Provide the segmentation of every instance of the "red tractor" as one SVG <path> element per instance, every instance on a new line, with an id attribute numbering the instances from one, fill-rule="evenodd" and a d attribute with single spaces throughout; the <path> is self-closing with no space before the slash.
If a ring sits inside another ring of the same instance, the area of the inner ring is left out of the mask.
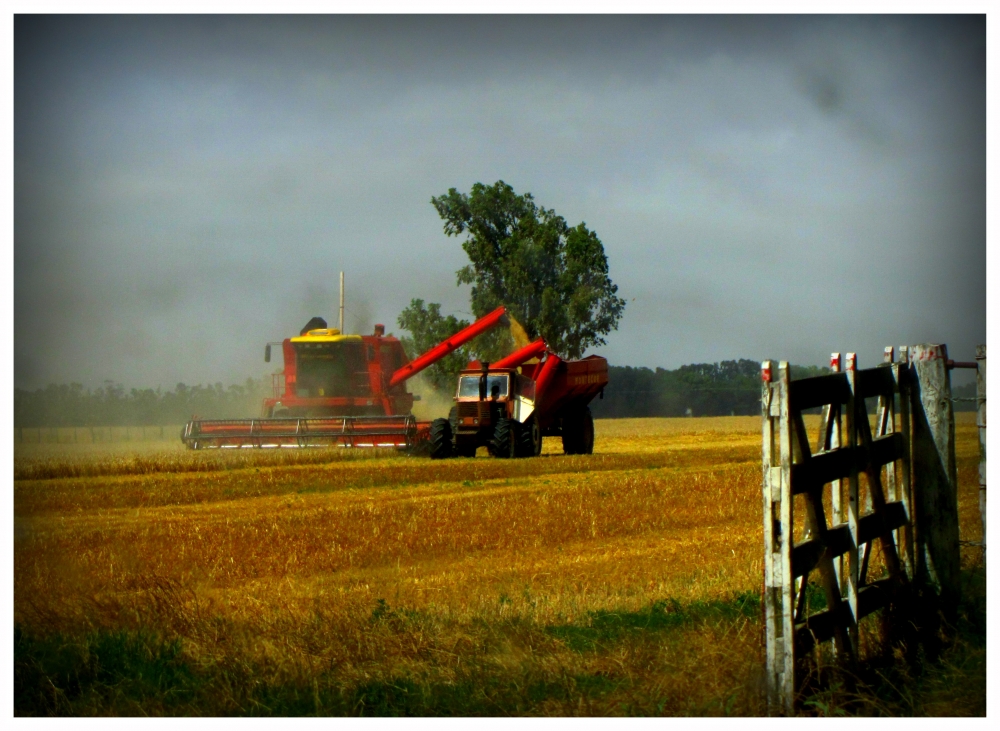
<path id="1" fill-rule="evenodd" d="M 536 456 L 541 454 L 543 436 L 561 436 L 565 454 L 589 454 L 593 452 L 594 428 L 589 403 L 608 384 L 608 367 L 606 359 L 596 356 L 574 361 L 565 361 L 549 351 L 544 341 L 540 339 L 495 363 L 472 364 L 459 375 L 455 403 L 448 418 L 435 419 L 430 426 L 430 454 L 433 459 L 459 456 L 472 457 L 482 445 L 494 456 L 503 458 Z"/>
<path id="2" fill-rule="evenodd" d="M 510 325 L 503 306 L 409 362 L 398 338 L 384 335 L 384 327 L 376 324 L 374 334 L 366 336 L 343 334 L 316 317 L 296 336 L 282 341 L 283 369 L 274 375 L 274 395 L 263 400 L 262 419 L 192 420 L 185 425 L 181 438 L 189 448 L 237 448 L 302 447 L 326 445 L 411 448 L 429 445 L 436 456 L 447 456 L 433 449 L 431 422 L 418 422 L 411 412 L 415 397 L 407 391 L 405 381 L 481 333 L 500 325 Z M 532 424 L 538 425 L 536 455 L 540 449 L 541 434 L 561 433 L 568 452 L 591 452 L 593 428 L 586 405 L 607 382 L 607 363 L 596 355 L 582 361 L 561 362 L 554 354 L 547 354 L 545 361 L 529 365 L 525 362 L 544 354 L 545 344 L 539 341 L 494 364 L 489 374 L 504 374 L 516 384 L 508 390 L 521 396 L 513 401 L 506 395 L 493 400 L 494 405 L 511 402 L 511 439 L 524 439 L 522 432 Z M 470 408 L 461 396 L 453 413 L 458 420 L 448 439 L 455 439 L 453 453 L 468 453 L 467 426 L 456 411 Z M 525 428 L 536 402 L 534 392 L 545 395 L 539 415 Z M 271 346 L 265 347 L 265 361 L 270 362 Z M 577 364 L 595 364 L 593 373 Z M 576 385 L 581 376 L 593 380 Z"/>

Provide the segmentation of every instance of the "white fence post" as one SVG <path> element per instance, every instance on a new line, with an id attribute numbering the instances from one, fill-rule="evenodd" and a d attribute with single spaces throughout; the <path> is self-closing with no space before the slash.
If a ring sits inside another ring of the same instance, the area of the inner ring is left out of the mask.
<path id="1" fill-rule="evenodd" d="M 912 437 L 911 456 L 913 465 L 916 548 L 917 569 L 921 579 L 927 580 L 941 598 L 942 607 L 949 616 L 956 610 L 960 589 L 959 531 L 957 505 L 957 478 L 954 437 L 954 421 L 946 345 L 924 343 L 913 346 L 911 358 L 914 381 L 912 404 Z"/>
<path id="2" fill-rule="evenodd" d="M 986 414 L 986 344 L 978 345 L 976 351 L 977 373 L 977 423 L 979 435 L 980 458 L 979 469 L 979 500 L 982 528 L 982 545 L 984 565 L 985 567 L 986 545 L 986 428 L 987 423 Z"/>

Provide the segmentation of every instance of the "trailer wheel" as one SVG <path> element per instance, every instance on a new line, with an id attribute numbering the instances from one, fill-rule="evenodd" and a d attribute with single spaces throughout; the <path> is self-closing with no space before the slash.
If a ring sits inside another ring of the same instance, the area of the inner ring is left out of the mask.
<path id="1" fill-rule="evenodd" d="M 592 454 L 594 445 L 594 425 L 591 411 L 588 405 L 584 410 L 582 416 L 582 429 L 580 449 L 580 454 Z"/>
<path id="2" fill-rule="evenodd" d="M 569 413 L 563 417 L 562 434 L 564 453 L 569 455 L 576 454 L 593 454 L 594 430 L 592 414 L 588 406 L 581 411 Z"/>
<path id="3" fill-rule="evenodd" d="M 542 436 L 540 427 L 533 414 L 522 424 L 518 426 L 517 441 L 517 456 L 522 457 L 530 457 L 540 455 L 542 446 Z"/>
<path id="4" fill-rule="evenodd" d="M 564 454 L 569 455 L 579 454 L 579 422 L 575 419 L 574 415 L 568 414 L 562 418 L 562 442 Z"/>
<path id="5" fill-rule="evenodd" d="M 494 434 L 491 446 L 491 452 L 495 457 L 504 458 L 508 458 L 517 456 L 515 435 L 516 421 L 506 418 L 499 418 L 494 429 Z"/>
<path id="6" fill-rule="evenodd" d="M 441 459 L 451 457 L 453 449 L 452 438 L 452 430 L 449 420 L 445 418 L 438 418 L 433 421 L 431 425 L 429 438 L 430 444 L 430 457 L 433 459 Z"/>

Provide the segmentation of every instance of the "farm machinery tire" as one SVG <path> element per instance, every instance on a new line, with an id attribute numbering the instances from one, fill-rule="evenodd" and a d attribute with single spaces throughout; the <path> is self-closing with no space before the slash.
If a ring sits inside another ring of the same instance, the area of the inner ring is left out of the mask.
<path id="1" fill-rule="evenodd" d="M 516 438 L 517 442 L 516 448 L 518 457 L 531 457 L 540 455 L 542 444 L 542 436 L 540 427 L 533 414 L 522 424 L 518 425 Z"/>
<path id="2" fill-rule="evenodd" d="M 516 421 L 506 418 L 499 418 L 495 425 L 493 438 L 490 445 L 490 452 L 494 457 L 503 458 L 508 458 L 517 456 L 516 443 L 517 427 L 518 425 Z"/>
<path id="3" fill-rule="evenodd" d="M 430 446 L 430 459 L 442 459 L 451 457 L 453 453 L 453 438 L 451 425 L 448 419 L 444 418 L 438 418 L 433 421 L 431 425 L 429 438 Z"/>
<path id="4" fill-rule="evenodd" d="M 472 458 L 476 456 L 477 447 L 475 444 L 469 445 L 458 445 L 456 444 L 454 448 L 454 456 L 459 457 Z"/>
<path id="5" fill-rule="evenodd" d="M 594 428 L 592 415 L 589 406 L 582 410 L 569 413 L 563 416 L 562 435 L 564 454 L 593 454 Z"/>
<path id="6" fill-rule="evenodd" d="M 475 457 L 477 448 L 476 443 L 463 443 L 458 440 L 458 428 L 459 424 L 457 411 L 457 407 L 453 406 L 450 410 L 448 420 L 451 426 L 453 450 L 452 451 L 452 456 L 470 458 Z"/>

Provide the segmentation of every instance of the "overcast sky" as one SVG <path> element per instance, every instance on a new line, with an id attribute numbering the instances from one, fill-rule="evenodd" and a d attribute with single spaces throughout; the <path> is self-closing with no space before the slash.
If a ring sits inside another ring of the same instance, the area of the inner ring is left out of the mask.
<path id="1" fill-rule="evenodd" d="M 368 332 L 377 321 L 398 332 L 397 315 L 414 297 L 441 303 L 444 312 L 468 317 L 468 289 L 455 285 L 455 272 L 467 262 L 458 239 L 445 236 L 430 196 L 502 180 L 576 224 L 582 221 L 604 241 L 613 280 L 628 303 L 619 328 L 598 351 L 614 364 L 667 367 L 745 357 L 824 365 L 831 350 L 857 351 L 861 368 L 879 362 L 883 345 L 943 341 L 955 359 L 970 360 L 986 335 L 986 37 L 982 17 L 134 17 L 16 17 L 15 22 L 15 386 L 26 388 L 76 381 L 93 388 L 108 378 L 129 388 L 237 381 L 269 372 L 262 346 L 296 333 L 313 314 L 335 323 L 338 271 L 347 273 L 347 329 Z"/>

